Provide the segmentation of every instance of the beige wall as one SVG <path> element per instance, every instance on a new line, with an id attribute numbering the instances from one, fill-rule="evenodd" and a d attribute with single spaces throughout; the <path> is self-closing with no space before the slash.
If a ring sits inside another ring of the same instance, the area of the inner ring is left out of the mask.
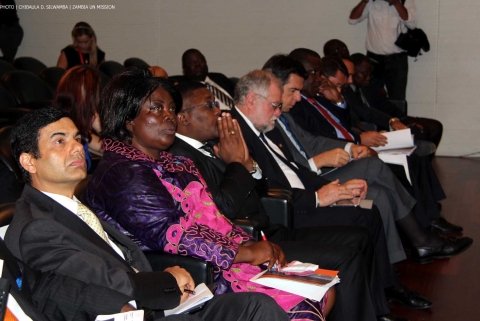
<path id="1" fill-rule="evenodd" d="M 240 76 L 253 69 L 260 68 L 271 55 L 280 52 L 287 53 L 297 47 L 307 47 L 321 52 L 323 43 L 332 38 L 338 38 L 346 42 L 352 52 L 364 52 L 365 24 L 350 26 L 347 22 L 348 13 L 357 1 L 321 0 L 246 0 L 242 1 L 222 0 L 162 0 L 118 1 L 104 0 L 102 4 L 115 4 L 114 10 L 19 10 L 21 23 L 25 30 L 25 38 L 17 56 L 34 56 L 50 66 L 55 64 L 61 49 L 71 42 L 70 31 L 75 23 L 82 20 L 90 23 L 96 31 L 99 45 L 106 53 L 107 59 L 121 62 L 130 57 L 139 57 L 151 64 L 160 64 L 172 75 L 181 73 L 180 55 L 188 48 L 198 48 L 205 54 L 211 71 L 223 72 L 228 76 Z M 458 0 L 454 2 L 431 0 L 417 2 L 419 25 L 429 36 L 431 51 L 410 64 L 410 76 L 407 94 L 410 115 L 436 118 L 444 124 L 444 135 L 438 153 L 442 155 L 462 155 L 480 152 L 480 145 L 476 137 L 480 136 L 480 113 L 477 109 L 476 92 L 480 78 L 477 67 L 480 63 L 476 56 L 480 45 L 478 14 L 480 3 L 469 0 Z M 40 5 L 59 4 L 54 0 L 26 1 L 17 0 L 17 4 L 34 3 Z M 88 1 L 84 2 L 65 0 L 61 4 L 92 4 Z"/>

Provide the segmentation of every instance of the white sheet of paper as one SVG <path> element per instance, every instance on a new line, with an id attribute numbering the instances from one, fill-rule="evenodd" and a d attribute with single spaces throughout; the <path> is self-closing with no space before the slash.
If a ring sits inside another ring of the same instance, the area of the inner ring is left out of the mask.
<path id="1" fill-rule="evenodd" d="M 143 321 L 144 319 L 144 311 L 142 310 L 136 310 L 134 311 L 130 311 L 128 312 L 109 315 L 98 315 L 96 319 L 96 321 Z"/>
<path id="2" fill-rule="evenodd" d="M 196 306 L 208 301 L 213 298 L 213 295 L 209 288 L 203 283 L 200 283 L 195 289 L 195 295 L 189 297 L 185 302 L 181 304 L 177 307 L 173 309 L 164 311 L 166 317 L 173 314 L 180 314 Z"/>
<path id="3" fill-rule="evenodd" d="M 388 142 L 385 146 L 373 147 L 371 148 L 377 151 L 380 151 L 392 149 L 396 149 L 412 147 L 414 146 L 414 141 L 411 132 L 410 128 L 406 129 L 382 133 L 380 133 L 388 138 Z"/>

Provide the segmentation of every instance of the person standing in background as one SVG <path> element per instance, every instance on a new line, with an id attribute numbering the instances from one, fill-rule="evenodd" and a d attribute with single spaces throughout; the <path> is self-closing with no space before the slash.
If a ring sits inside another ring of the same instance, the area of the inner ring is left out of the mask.
<path id="1" fill-rule="evenodd" d="M 379 82 L 380 87 L 385 86 L 387 90 L 389 99 L 401 100 L 405 100 L 408 74 L 408 59 L 407 52 L 395 45 L 397 39 L 400 32 L 405 32 L 407 27 L 411 29 L 416 28 L 416 10 L 414 0 L 362 0 L 358 5 L 354 7 L 350 14 L 349 23 L 353 25 L 359 23 L 368 17 L 366 45 L 367 55 L 371 60 L 374 65 L 374 76 Z"/>
<path id="2" fill-rule="evenodd" d="M 10 63 L 13 63 L 15 56 L 20 45 L 22 41 L 24 33 L 22 28 L 19 23 L 19 19 L 16 10 L 16 5 L 14 0 L 0 0 L 0 48 L 3 54 L 0 58 Z"/>

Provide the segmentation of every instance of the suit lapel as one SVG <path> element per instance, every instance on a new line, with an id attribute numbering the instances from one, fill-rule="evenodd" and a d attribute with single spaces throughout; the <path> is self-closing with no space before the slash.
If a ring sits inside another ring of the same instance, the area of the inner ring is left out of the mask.
<path id="1" fill-rule="evenodd" d="M 45 215 L 58 222 L 71 231 L 71 233 L 76 234 L 84 238 L 86 242 L 91 243 L 96 247 L 100 248 L 103 251 L 114 257 L 130 268 L 131 268 L 113 249 L 109 244 L 108 244 L 80 218 L 51 198 L 29 185 L 26 185 L 23 194 L 25 199 L 29 199 L 44 212 Z M 104 228 L 111 237 L 112 227 L 105 227 L 105 223 L 101 222 Z M 113 234 L 117 234 L 114 230 Z"/>

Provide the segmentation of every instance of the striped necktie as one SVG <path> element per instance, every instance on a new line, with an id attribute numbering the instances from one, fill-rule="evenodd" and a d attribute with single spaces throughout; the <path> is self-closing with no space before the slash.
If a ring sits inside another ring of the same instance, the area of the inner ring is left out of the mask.
<path id="1" fill-rule="evenodd" d="M 285 129 L 288 133 L 289 135 L 286 136 L 290 137 L 293 143 L 299 152 L 308 160 L 308 157 L 306 152 L 303 147 L 298 140 L 292 131 L 286 119 L 282 114 L 279 118 L 279 121 L 283 124 Z"/>
<path id="2" fill-rule="evenodd" d="M 233 99 L 231 98 L 222 91 L 216 87 L 208 83 L 205 83 L 206 87 L 213 93 L 215 97 L 219 100 L 225 105 L 232 109 L 234 106 L 235 105 Z"/>

